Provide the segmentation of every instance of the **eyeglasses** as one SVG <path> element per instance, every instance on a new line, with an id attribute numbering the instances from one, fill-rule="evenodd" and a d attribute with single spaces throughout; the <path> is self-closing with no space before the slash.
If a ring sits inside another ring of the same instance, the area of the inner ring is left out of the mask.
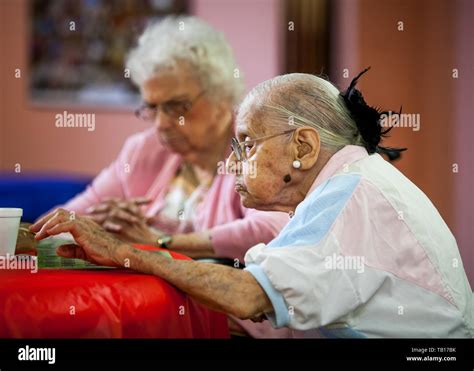
<path id="1" fill-rule="evenodd" d="M 266 140 L 293 132 L 297 129 L 295 128 L 279 133 L 261 137 L 249 140 L 243 142 L 239 142 L 235 137 L 231 139 L 231 147 L 238 161 L 243 161 L 248 159 L 248 154 L 247 150 L 252 148 L 248 146 L 258 141 L 262 141 Z"/>
<path id="2" fill-rule="evenodd" d="M 174 118 L 178 118 L 187 114 L 192 108 L 195 103 L 206 91 L 204 90 L 191 100 L 180 100 L 174 99 L 164 102 L 160 104 L 153 104 L 143 103 L 139 108 L 135 110 L 135 116 L 140 119 L 144 121 L 150 122 L 154 122 L 159 110 L 161 110 L 167 115 Z"/>

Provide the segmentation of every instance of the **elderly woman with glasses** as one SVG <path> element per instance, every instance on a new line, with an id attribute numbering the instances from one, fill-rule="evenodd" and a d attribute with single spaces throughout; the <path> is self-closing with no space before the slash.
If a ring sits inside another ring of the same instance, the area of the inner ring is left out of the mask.
<path id="1" fill-rule="evenodd" d="M 78 245 L 61 247 L 58 254 L 68 257 L 78 257 L 102 264 L 123 266 L 124 259 L 129 259 L 133 269 L 162 277 L 209 307 L 243 318 L 259 320 L 267 317 L 275 327 L 289 327 L 300 335 L 313 336 L 317 330 L 330 337 L 473 337 L 473 294 L 463 268 L 456 241 L 436 209 L 424 193 L 379 154 L 387 153 L 392 158 L 398 156 L 399 149 L 380 147 L 380 140 L 387 130 L 382 129 L 380 112 L 366 104 L 361 93 L 355 88 L 356 78 L 345 92 L 341 93 L 329 82 L 311 75 L 289 74 L 262 83 L 245 98 L 237 117 L 237 138 L 231 141 L 235 153 L 228 159 L 229 165 L 241 161 L 243 173 L 237 177 L 237 187 L 244 207 L 287 212 L 293 217 L 276 238 L 268 244 L 260 243 L 247 252 L 244 270 L 191 261 L 178 261 L 135 249 L 119 240 L 104 238 L 105 232 L 96 224 L 82 218 L 70 221 L 65 210 L 48 215 L 32 227 L 38 239 L 66 231 L 73 233 Z M 257 177 L 249 178 L 244 170 L 253 163 L 257 163 Z"/>
<path id="2" fill-rule="evenodd" d="M 287 214 L 275 212 L 269 213 L 243 208 L 235 191 L 235 174 L 226 174 L 225 161 L 230 152 L 229 142 L 234 132 L 234 110 L 241 97 L 243 87 L 233 54 L 223 35 L 196 17 L 170 17 L 148 27 L 140 38 L 138 44 L 128 56 L 127 67 L 135 83 L 139 86 L 143 103 L 136 113 L 137 117 L 151 123 L 152 127 L 129 138 L 115 161 L 98 175 L 87 190 L 63 206 L 79 215 L 87 214 L 105 229 L 124 241 L 159 246 L 196 258 L 215 258 L 237 267 L 242 265 L 246 251 L 256 243 L 271 241 L 289 220 Z M 271 336 L 280 334 L 268 325 L 257 326 L 248 320 L 233 329 L 256 336 L 262 333 Z"/>

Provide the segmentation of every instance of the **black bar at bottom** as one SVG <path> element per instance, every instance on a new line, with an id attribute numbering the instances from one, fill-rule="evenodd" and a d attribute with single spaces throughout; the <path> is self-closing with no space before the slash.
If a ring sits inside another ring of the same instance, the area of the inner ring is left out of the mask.
<path id="1" fill-rule="evenodd" d="M 388 366 L 400 366 L 417 369 L 421 368 L 436 369 L 440 368 L 453 370 L 460 369 L 474 370 L 474 341 L 461 339 L 324 339 L 258 340 L 245 338 L 224 340 L 198 340 L 92 339 L 0 339 L 0 370 L 4 371 L 22 368 L 43 369 L 57 369 L 83 367 L 91 367 L 95 365 L 158 365 L 160 361 L 168 360 L 177 362 L 197 360 L 221 360 L 234 361 L 241 366 L 252 360 L 258 359 L 272 361 L 290 359 L 296 361 L 313 361 L 315 366 L 323 364 L 337 364 L 343 362 L 353 364 L 375 363 Z M 51 358 L 54 347 L 54 364 Z M 30 359 L 36 357 L 44 360 Z"/>

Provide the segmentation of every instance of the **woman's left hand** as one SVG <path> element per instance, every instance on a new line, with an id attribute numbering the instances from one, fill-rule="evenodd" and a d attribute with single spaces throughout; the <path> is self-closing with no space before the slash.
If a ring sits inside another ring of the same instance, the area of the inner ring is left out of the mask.
<path id="1" fill-rule="evenodd" d="M 119 256 L 120 251 L 132 248 L 106 231 L 90 218 L 77 216 L 75 214 L 63 209 L 57 209 L 43 217 L 34 224 L 30 226 L 30 231 L 37 233 L 34 239 L 39 240 L 51 236 L 66 232 L 71 233 L 77 245 L 72 244 L 68 245 L 60 246 L 57 251 L 58 255 L 70 258 L 77 258 L 89 261 L 95 264 L 111 266 L 123 266 Z"/>

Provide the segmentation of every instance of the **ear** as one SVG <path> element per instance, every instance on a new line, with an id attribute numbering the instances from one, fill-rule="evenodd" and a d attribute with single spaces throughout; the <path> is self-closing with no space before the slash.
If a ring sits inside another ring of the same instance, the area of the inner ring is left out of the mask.
<path id="1" fill-rule="evenodd" d="M 309 127 L 303 127 L 297 129 L 294 134 L 293 139 L 294 147 L 294 151 L 293 155 L 295 160 L 299 160 L 301 164 L 300 170 L 307 170 L 312 168 L 316 163 L 318 159 L 320 151 L 320 138 L 319 134 L 316 129 Z"/>

